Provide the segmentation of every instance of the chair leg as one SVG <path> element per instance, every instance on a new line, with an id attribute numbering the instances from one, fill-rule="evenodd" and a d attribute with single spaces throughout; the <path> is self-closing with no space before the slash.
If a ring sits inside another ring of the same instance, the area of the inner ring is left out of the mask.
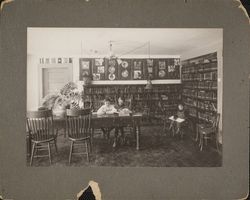
<path id="1" fill-rule="evenodd" d="M 87 154 L 87 161 L 90 162 L 89 157 L 89 149 L 88 145 L 89 141 L 85 141 L 85 146 Z"/>
<path id="2" fill-rule="evenodd" d="M 199 135 L 198 126 L 196 129 L 196 134 L 195 141 L 198 141 L 199 137 Z"/>
<path id="3" fill-rule="evenodd" d="M 166 120 L 164 120 L 164 133 L 166 133 Z"/>
<path id="4" fill-rule="evenodd" d="M 184 131 L 183 129 L 180 129 L 180 133 L 181 139 L 183 139 Z"/>
<path id="5" fill-rule="evenodd" d="M 58 153 L 57 142 L 56 138 L 54 141 L 54 142 L 56 153 Z"/>
<path id="6" fill-rule="evenodd" d="M 49 158 L 50 166 L 52 164 L 51 155 L 50 142 L 48 142 L 48 148 Z"/>
<path id="7" fill-rule="evenodd" d="M 69 158 L 69 166 L 71 164 L 71 160 L 73 149 L 73 143 L 75 142 L 71 141 L 70 153 Z"/>
<path id="8" fill-rule="evenodd" d="M 218 140 L 216 136 L 215 138 L 217 151 L 219 151 Z"/>
<path id="9" fill-rule="evenodd" d="M 203 147 L 203 139 L 204 141 L 203 136 L 201 133 L 200 138 L 200 143 L 201 141 L 200 146 L 200 151 L 202 151 Z"/>
<path id="10" fill-rule="evenodd" d="M 34 154 L 34 151 L 36 147 L 36 143 L 33 143 L 32 149 L 30 162 L 30 166 L 32 166 Z"/>

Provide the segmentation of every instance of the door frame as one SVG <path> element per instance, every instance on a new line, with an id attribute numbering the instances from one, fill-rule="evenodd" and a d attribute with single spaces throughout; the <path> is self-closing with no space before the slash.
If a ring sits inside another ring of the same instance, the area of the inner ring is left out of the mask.
<path id="1" fill-rule="evenodd" d="M 43 70 L 46 69 L 55 69 L 64 68 L 68 69 L 68 73 L 69 81 L 73 81 L 73 64 L 71 63 L 65 63 L 60 64 L 39 64 L 38 67 L 38 84 L 39 94 L 38 103 L 39 107 L 40 107 L 42 103 L 43 93 Z"/>

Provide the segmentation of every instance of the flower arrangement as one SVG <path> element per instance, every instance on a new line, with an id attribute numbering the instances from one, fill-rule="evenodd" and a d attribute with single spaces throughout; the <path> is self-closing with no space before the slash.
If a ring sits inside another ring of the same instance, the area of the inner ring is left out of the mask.
<path id="1" fill-rule="evenodd" d="M 65 114 L 65 110 L 68 108 L 81 108 L 82 106 L 82 95 L 80 91 L 78 89 L 78 85 L 73 82 L 69 82 L 63 88 L 62 87 L 58 93 L 50 94 L 46 95 L 43 99 L 42 104 L 42 106 L 48 109 L 52 109 L 54 114 L 57 116 L 60 116 Z"/>

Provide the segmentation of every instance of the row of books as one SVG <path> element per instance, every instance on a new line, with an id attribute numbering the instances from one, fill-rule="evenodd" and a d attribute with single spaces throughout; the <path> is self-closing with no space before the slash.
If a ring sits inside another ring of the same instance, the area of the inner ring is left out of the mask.
<path id="1" fill-rule="evenodd" d="M 190 109 L 194 109 L 198 108 L 204 110 L 211 111 L 213 112 L 217 110 L 217 104 L 210 101 L 203 101 L 193 100 L 188 98 L 184 100 L 185 107 L 187 107 L 190 111 Z"/>
<path id="2" fill-rule="evenodd" d="M 210 62 L 212 63 L 196 64 L 198 65 L 184 66 L 182 68 L 182 72 L 183 74 L 190 73 L 205 72 L 212 71 L 216 71 L 217 69 L 217 62 Z"/>
<path id="3" fill-rule="evenodd" d="M 192 98 L 186 97 L 188 98 L 183 99 L 184 104 L 189 106 L 196 107 L 197 107 L 197 100 L 195 100 Z"/>
<path id="4" fill-rule="evenodd" d="M 206 91 L 200 90 L 199 92 L 198 90 L 197 96 L 198 98 L 208 100 L 217 100 L 217 91 Z"/>
<path id="5" fill-rule="evenodd" d="M 183 95 L 185 96 L 192 97 L 197 97 L 197 90 L 189 89 L 185 89 L 184 87 L 183 91 Z"/>
<path id="6" fill-rule="evenodd" d="M 146 108 L 144 107 L 150 108 L 150 112 L 154 112 L 155 108 L 161 108 L 160 110 L 166 106 L 169 106 L 173 104 L 177 104 L 181 99 L 181 86 L 177 84 L 169 85 L 153 85 L 153 89 L 150 93 L 145 89 L 145 85 L 110 85 L 106 86 L 100 85 L 91 86 L 84 88 L 83 101 L 89 102 L 94 110 L 97 110 L 103 103 L 103 99 L 108 95 L 115 104 L 120 96 L 124 97 L 125 101 L 132 102 L 130 106 L 133 109 L 142 112 Z"/>
<path id="7" fill-rule="evenodd" d="M 144 85 L 130 86 L 125 86 L 123 85 L 119 86 L 115 86 L 109 85 L 111 86 L 90 87 L 86 87 L 84 91 L 85 94 L 101 94 L 106 93 L 107 95 L 110 94 L 124 94 L 124 95 L 128 93 L 149 93 L 148 90 L 146 90 Z M 150 94 L 157 93 L 175 93 L 180 92 L 180 86 L 178 85 L 157 85 L 159 86 L 154 85 L 153 90 L 150 91 Z"/>
<path id="8" fill-rule="evenodd" d="M 210 111 L 215 111 L 213 112 L 217 111 L 217 109 L 216 104 L 212 103 L 209 101 L 198 101 L 197 103 L 197 107 L 200 109 Z"/>
<path id="9" fill-rule="evenodd" d="M 80 80 L 82 80 L 85 75 L 90 76 L 96 81 L 101 80 L 145 80 L 149 78 L 154 79 L 180 79 L 180 59 L 175 58 L 163 59 L 117 59 L 95 58 L 79 58 L 80 74 Z"/>
<path id="10" fill-rule="evenodd" d="M 205 82 L 198 82 L 197 88 L 200 89 L 209 89 L 207 90 L 211 89 L 212 90 L 216 90 L 217 88 L 217 81 L 211 81 L 213 82 L 207 81 L 203 81 Z"/>
<path id="11" fill-rule="evenodd" d="M 213 120 L 213 114 L 212 114 L 208 112 L 198 112 L 198 119 L 209 122 L 212 122 Z"/>
<path id="12" fill-rule="evenodd" d="M 212 71 L 212 72 L 201 73 L 197 73 L 191 74 L 192 73 L 182 74 L 182 81 L 207 81 L 205 80 L 212 81 L 216 81 L 217 79 L 217 73 L 216 71 Z"/>

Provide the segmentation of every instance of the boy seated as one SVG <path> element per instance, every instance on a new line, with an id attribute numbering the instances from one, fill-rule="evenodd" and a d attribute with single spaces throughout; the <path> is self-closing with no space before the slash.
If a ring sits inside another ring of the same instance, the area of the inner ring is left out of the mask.
<path id="1" fill-rule="evenodd" d="M 107 96 L 104 100 L 104 105 L 101 106 L 97 111 L 97 115 L 113 114 L 118 112 L 117 111 L 114 105 L 112 104 L 111 103 L 111 99 L 108 97 Z M 106 136 L 108 140 L 109 138 L 110 133 L 114 128 L 115 127 L 107 128 L 104 127 L 102 128 L 101 129 L 104 135 L 105 136 Z"/>
<path id="2" fill-rule="evenodd" d="M 111 99 L 108 97 L 106 97 L 104 101 L 104 105 L 100 107 L 97 111 L 97 115 L 112 114 L 116 113 L 117 111 L 114 105 L 112 104 L 111 103 Z"/>
<path id="3" fill-rule="evenodd" d="M 169 118 L 171 121 L 169 129 L 170 131 L 172 128 L 173 134 L 178 134 L 180 133 L 180 129 L 182 125 L 182 122 L 184 122 L 186 117 L 185 116 L 184 109 L 182 104 L 179 104 L 178 106 L 178 110 L 176 115 L 172 116 Z"/>

